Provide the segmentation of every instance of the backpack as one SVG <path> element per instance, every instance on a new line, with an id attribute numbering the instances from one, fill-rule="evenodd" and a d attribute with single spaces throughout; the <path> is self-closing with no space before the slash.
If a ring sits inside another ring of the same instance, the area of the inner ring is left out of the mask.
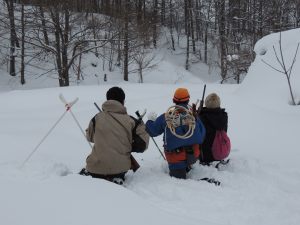
<path id="1" fill-rule="evenodd" d="M 217 130 L 216 133 L 212 146 L 212 154 L 215 160 L 221 160 L 225 159 L 229 155 L 231 148 L 231 143 L 226 131 L 222 130 Z"/>
<path id="2" fill-rule="evenodd" d="M 132 150 L 130 151 L 140 153 L 145 151 L 147 146 L 146 143 L 136 132 L 137 127 L 141 124 L 142 120 L 141 119 L 137 119 L 132 116 L 129 116 L 134 120 L 135 124 L 135 125 L 132 131 L 132 140 L 133 138 L 132 145 Z"/>

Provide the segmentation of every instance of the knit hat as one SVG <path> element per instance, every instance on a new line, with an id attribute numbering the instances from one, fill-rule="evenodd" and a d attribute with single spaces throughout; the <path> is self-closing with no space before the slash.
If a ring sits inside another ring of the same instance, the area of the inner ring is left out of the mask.
<path id="1" fill-rule="evenodd" d="M 114 87 L 110 88 L 107 92 L 106 95 L 107 100 L 115 100 L 121 103 L 122 104 L 124 104 L 125 97 L 125 93 L 124 92 L 120 87 Z"/>
<path id="2" fill-rule="evenodd" d="M 173 101 L 176 102 L 184 102 L 189 101 L 190 97 L 188 90 L 185 88 L 180 88 L 176 89 L 176 90 L 174 94 Z"/>
<path id="3" fill-rule="evenodd" d="M 212 93 L 208 95 L 205 100 L 205 106 L 208 108 L 219 108 L 221 103 L 220 100 L 219 96 L 215 93 Z"/>

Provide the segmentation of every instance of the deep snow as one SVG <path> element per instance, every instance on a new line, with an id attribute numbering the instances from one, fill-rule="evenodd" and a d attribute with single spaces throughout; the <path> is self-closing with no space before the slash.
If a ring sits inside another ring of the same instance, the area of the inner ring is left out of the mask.
<path id="1" fill-rule="evenodd" d="M 298 225 L 300 221 L 300 179 L 299 148 L 300 106 L 289 106 L 289 94 L 284 77 L 264 64 L 261 59 L 277 65 L 271 48 L 278 43 L 278 34 L 272 34 L 259 41 L 255 49 L 258 54 L 263 49 L 267 51 L 265 55 L 257 55 L 242 85 L 208 83 L 206 94 L 217 91 L 229 116 L 229 128 L 228 133 L 232 142 L 231 163 L 221 171 L 196 164 L 190 174 L 188 180 L 180 180 L 169 177 L 166 163 L 162 158 L 151 140 L 149 148 L 144 154 L 133 154 L 142 166 L 136 173 L 129 172 L 124 187 L 101 180 L 77 175 L 78 171 L 85 165 L 85 158 L 90 153 L 90 148 L 69 112 L 23 167 L 20 166 L 55 122 L 64 113 L 64 106 L 57 97 L 61 93 L 69 100 L 80 97 L 72 110 L 82 127 L 86 128 L 90 119 L 97 111 L 92 102 L 104 103 L 106 91 L 113 85 L 121 86 L 125 90 L 127 111 L 133 115 L 137 109 L 164 113 L 172 103 L 172 95 L 177 87 L 188 87 L 192 103 L 202 96 L 203 81 L 198 77 L 183 70 L 178 64 L 166 59 L 147 75 L 144 84 L 139 84 L 114 80 L 108 83 L 91 86 L 76 86 L 65 88 L 53 88 L 9 91 L 6 85 L 1 87 L 0 100 L 0 146 L 0 223 L 12 225 L 95 224 L 168 224 L 192 224 L 273 225 Z M 300 29 L 283 33 L 284 52 L 288 62 L 292 60 L 297 41 L 294 37 L 299 35 Z M 297 99 L 300 99 L 300 55 L 296 62 L 293 75 L 293 86 Z M 214 177 L 223 183 L 218 187 L 196 179 L 204 177 Z M 162 147 L 162 137 L 157 137 L 156 142 Z"/>

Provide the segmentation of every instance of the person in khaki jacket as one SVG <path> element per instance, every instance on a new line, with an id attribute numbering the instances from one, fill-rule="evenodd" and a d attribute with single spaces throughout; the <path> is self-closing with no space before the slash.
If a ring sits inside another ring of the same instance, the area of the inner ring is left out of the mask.
<path id="1" fill-rule="evenodd" d="M 136 129 L 136 134 L 139 138 L 141 143 L 139 147 L 133 150 L 137 152 L 142 152 L 147 149 L 149 142 L 149 136 L 145 129 L 145 125 L 142 121 L 137 124 L 135 120 L 127 114 L 126 106 L 124 106 L 125 98 L 125 92 L 119 87 L 111 87 L 106 94 L 107 101 L 104 102 L 102 106 L 102 111 L 95 115 L 90 122 L 86 132 L 87 141 L 94 143 L 92 151 L 86 160 L 86 168 L 82 169 L 80 173 L 82 175 L 89 175 L 95 178 L 102 178 L 116 183 L 121 184 L 125 181 L 125 175 L 127 171 L 131 169 L 131 157 L 133 138 L 133 129 Z"/>

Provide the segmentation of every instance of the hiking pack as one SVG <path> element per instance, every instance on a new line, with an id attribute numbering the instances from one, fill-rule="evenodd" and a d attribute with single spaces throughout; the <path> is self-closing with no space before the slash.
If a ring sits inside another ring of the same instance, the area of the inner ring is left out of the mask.
<path id="1" fill-rule="evenodd" d="M 212 154 L 215 160 L 223 160 L 228 157 L 231 149 L 231 143 L 226 131 L 222 130 L 217 130 L 215 136 L 212 146 Z"/>
<path id="2" fill-rule="evenodd" d="M 136 130 L 139 125 L 140 125 L 142 121 L 142 117 L 141 117 L 137 119 L 135 117 L 131 116 L 130 117 L 134 120 L 135 124 L 134 128 L 132 130 L 132 150 L 130 151 L 140 153 L 145 151 L 146 147 L 146 144 L 144 140 L 138 135 L 137 136 Z"/>

